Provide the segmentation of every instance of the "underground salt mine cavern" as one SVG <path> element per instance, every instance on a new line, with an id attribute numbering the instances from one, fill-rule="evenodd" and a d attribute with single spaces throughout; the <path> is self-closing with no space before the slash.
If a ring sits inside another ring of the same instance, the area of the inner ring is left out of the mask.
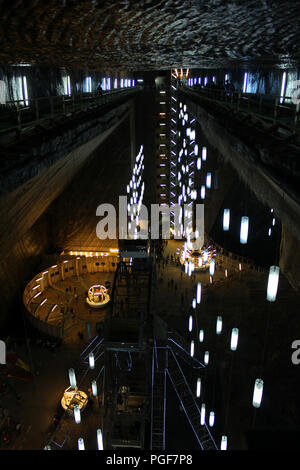
<path id="1" fill-rule="evenodd" d="M 299 2 L 264 0 L 131 0 L 125 1 L 89 0 L 0 1 L 0 384 L 0 450 L 21 451 L 68 450 L 113 451 L 118 455 L 139 450 L 162 454 L 171 450 L 184 455 L 207 451 L 294 450 L 300 439 L 300 267 L 300 101 Z"/>

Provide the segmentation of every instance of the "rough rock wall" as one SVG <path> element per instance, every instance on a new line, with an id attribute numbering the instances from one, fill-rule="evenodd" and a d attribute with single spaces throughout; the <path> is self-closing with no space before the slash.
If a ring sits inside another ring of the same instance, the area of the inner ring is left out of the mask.
<path id="1" fill-rule="evenodd" d="M 236 62 L 253 61 L 259 62 L 263 65 L 275 63 L 291 63 L 299 58 L 298 44 L 299 38 L 299 20 L 300 4 L 292 0 L 278 2 L 274 0 L 205 0 L 133 0 L 122 1 L 96 0 L 89 1 L 55 0 L 50 2 L 9 0 L 0 2 L 0 18 L 1 44 L 0 59 L 2 63 L 30 62 L 72 66 L 77 69 L 86 66 L 96 69 L 102 68 L 115 69 L 122 67 L 133 70 L 147 70 L 155 68 L 168 68 L 172 66 L 203 67 L 221 66 Z"/>

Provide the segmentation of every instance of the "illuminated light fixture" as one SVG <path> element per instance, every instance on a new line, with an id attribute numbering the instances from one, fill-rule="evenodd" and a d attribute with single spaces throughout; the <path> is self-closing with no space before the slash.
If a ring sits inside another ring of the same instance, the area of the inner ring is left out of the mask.
<path id="1" fill-rule="evenodd" d="M 202 160 L 205 161 L 206 161 L 207 153 L 207 149 L 208 148 L 204 147 L 202 149 Z"/>
<path id="2" fill-rule="evenodd" d="M 192 302 L 192 306 L 194 310 L 196 307 L 196 299 L 194 298 Z"/>
<path id="3" fill-rule="evenodd" d="M 200 157 L 198 158 L 197 159 L 197 169 L 200 170 L 201 168 L 201 162 L 202 164 L 201 159 Z"/>
<path id="4" fill-rule="evenodd" d="M 78 441 L 78 450 L 85 450 L 85 447 L 83 438 L 79 438 Z"/>
<path id="5" fill-rule="evenodd" d="M 81 422 L 81 416 L 80 409 L 78 404 L 75 404 L 74 409 L 74 415 L 75 423 L 78 424 Z"/>
<path id="6" fill-rule="evenodd" d="M 193 318 L 191 314 L 189 317 L 189 332 L 191 332 L 193 328 Z"/>
<path id="7" fill-rule="evenodd" d="M 246 72 L 245 71 L 244 76 L 243 89 L 243 93 L 246 93 L 247 89 L 247 83 L 248 73 Z"/>
<path id="8" fill-rule="evenodd" d="M 102 431 L 101 429 L 97 429 L 97 442 L 98 450 L 103 450 L 103 438 Z"/>
<path id="9" fill-rule="evenodd" d="M 241 218 L 240 235 L 240 243 L 242 244 L 246 244 L 248 239 L 249 217 L 244 216 Z"/>
<path id="10" fill-rule="evenodd" d="M 264 383 L 262 379 L 256 379 L 255 382 L 253 394 L 253 398 L 252 403 L 253 407 L 258 408 L 260 407 L 262 399 L 263 393 L 263 389 Z"/>
<path id="11" fill-rule="evenodd" d="M 73 368 L 70 368 L 68 372 L 69 372 L 69 379 L 71 388 L 74 389 L 76 388 L 76 377 L 75 372 Z"/>
<path id="12" fill-rule="evenodd" d="M 223 229 L 224 231 L 228 231 L 229 230 L 230 220 L 230 209 L 224 209 L 223 214 Z"/>
<path id="13" fill-rule="evenodd" d="M 272 223 L 273 227 L 275 224 L 275 218 L 273 218 Z"/>
<path id="14" fill-rule="evenodd" d="M 266 297 L 268 301 L 273 302 L 276 300 L 277 290 L 278 289 L 279 275 L 280 268 L 277 266 L 271 266 L 269 270 L 268 282 L 267 287 L 267 297 Z"/>
<path id="15" fill-rule="evenodd" d="M 206 186 L 209 190 L 211 187 L 211 173 L 207 173 L 206 180 Z"/>
<path id="16" fill-rule="evenodd" d="M 191 341 L 190 350 L 190 356 L 193 357 L 194 355 L 194 340 Z"/>
<path id="17" fill-rule="evenodd" d="M 215 414 L 212 410 L 209 415 L 209 426 L 212 427 L 214 426 L 215 418 Z"/>
<path id="18" fill-rule="evenodd" d="M 198 145 L 196 144 L 194 148 L 194 151 L 196 157 L 198 154 Z"/>
<path id="19" fill-rule="evenodd" d="M 222 318 L 221 316 L 217 316 L 216 327 L 216 333 L 217 335 L 221 334 L 222 330 Z"/>
<path id="20" fill-rule="evenodd" d="M 92 392 L 93 396 L 95 396 L 96 397 L 98 393 L 97 384 L 95 380 L 93 380 L 92 383 Z"/>
<path id="21" fill-rule="evenodd" d="M 26 76 L 23 76 L 22 79 L 23 87 L 23 91 L 24 103 L 27 107 L 29 103 L 28 99 L 28 95 L 27 82 Z"/>
<path id="22" fill-rule="evenodd" d="M 206 76 L 204 79 L 204 85 L 206 86 L 208 80 Z"/>
<path id="23" fill-rule="evenodd" d="M 198 259 L 198 266 L 201 267 L 202 267 L 203 261 L 201 255 Z"/>
<path id="24" fill-rule="evenodd" d="M 215 271 L 215 260 L 213 259 L 211 259 L 209 266 L 209 272 L 211 276 L 213 276 Z"/>
<path id="25" fill-rule="evenodd" d="M 225 271 L 225 277 L 228 277 L 228 272 L 226 268 Z"/>
<path id="26" fill-rule="evenodd" d="M 239 332 L 238 328 L 233 328 L 232 330 L 231 337 L 230 348 L 232 351 L 236 351 L 237 350 L 238 338 Z"/>
<path id="27" fill-rule="evenodd" d="M 44 450 L 52 450 L 50 445 L 46 445 L 44 448 Z"/>
<path id="28" fill-rule="evenodd" d="M 227 74 L 225 74 L 225 80 L 226 82 L 229 78 L 229 75 Z"/>
<path id="29" fill-rule="evenodd" d="M 95 365 L 95 361 L 94 354 L 91 352 L 89 355 L 89 364 L 91 369 L 94 369 Z"/>
<path id="30" fill-rule="evenodd" d="M 47 300 L 48 299 L 44 299 L 40 304 L 41 307 Z"/>
<path id="31" fill-rule="evenodd" d="M 268 236 L 271 236 L 271 233 L 272 231 L 270 227 L 268 231 Z"/>
<path id="32" fill-rule="evenodd" d="M 205 199 L 205 186 L 203 185 L 202 184 L 200 193 L 201 199 Z"/>
<path id="33" fill-rule="evenodd" d="M 205 250 L 203 254 L 203 259 L 204 263 L 206 263 L 208 259 L 208 252 Z"/>
<path id="34" fill-rule="evenodd" d="M 286 88 L 286 83 L 287 73 L 285 72 L 283 72 L 282 80 L 281 91 L 280 102 L 281 104 L 284 100 Z"/>
<path id="35" fill-rule="evenodd" d="M 221 438 L 221 443 L 220 450 L 227 450 L 227 436 L 223 435 Z"/>
<path id="36" fill-rule="evenodd" d="M 209 362 L 209 351 L 205 351 L 204 356 L 204 362 L 207 366 Z"/>
<path id="37" fill-rule="evenodd" d="M 35 294 L 33 298 L 36 298 L 43 293 L 40 292 L 36 294 Z M 37 287 L 39 287 L 38 285 Z"/>
<path id="38" fill-rule="evenodd" d="M 196 392 L 196 396 L 199 398 L 201 394 L 201 378 L 198 378 L 197 381 Z"/>
<path id="39" fill-rule="evenodd" d="M 206 410 L 205 403 L 202 403 L 201 408 L 200 420 L 200 424 L 203 425 L 205 424 L 205 418 Z"/>
<path id="40" fill-rule="evenodd" d="M 204 337 L 204 332 L 205 331 L 201 330 L 199 332 L 199 342 L 202 343 L 203 343 Z"/>

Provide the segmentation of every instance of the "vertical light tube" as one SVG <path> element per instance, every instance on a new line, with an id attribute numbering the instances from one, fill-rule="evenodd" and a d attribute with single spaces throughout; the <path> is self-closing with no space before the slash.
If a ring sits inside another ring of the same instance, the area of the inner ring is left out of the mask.
<path id="1" fill-rule="evenodd" d="M 194 355 L 194 340 L 191 341 L 190 350 L 190 356 L 193 357 Z"/>
<path id="2" fill-rule="evenodd" d="M 102 431 L 101 429 L 97 429 L 97 440 L 98 450 L 103 450 L 103 438 Z"/>
<path id="3" fill-rule="evenodd" d="M 209 190 L 211 187 L 211 173 L 207 173 L 206 180 L 206 186 Z"/>
<path id="4" fill-rule="evenodd" d="M 227 436 L 225 436 L 223 435 L 221 439 L 221 445 L 220 450 L 227 450 Z"/>
<path id="5" fill-rule="evenodd" d="M 215 418 L 215 414 L 212 410 L 209 415 L 209 426 L 212 427 L 214 426 Z"/>
<path id="6" fill-rule="evenodd" d="M 248 74 L 246 71 L 244 74 L 243 92 L 244 93 L 248 92 L 247 91 L 247 80 Z"/>
<path id="7" fill-rule="evenodd" d="M 70 368 L 68 372 L 69 372 L 69 379 L 71 388 L 74 389 L 76 388 L 76 377 L 75 372 L 73 368 Z"/>
<path id="8" fill-rule="evenodd" d="M 199 332 L 199 342 L 201 342 L 202 343 L 204 339 L 204 330 L 201 329 Z"/>
<path id="9" fill-rule="evenodd" d="M 195 309 L 196 307 L 196 299 L 194 298 L 192 302 L 192 308 Z"/>
<path id="10" fill-rule="evenodd" d="M 201 408 L 200 420 L 200 424 L 203 425 L 205 424 L 205 418 L 206 410 L 205 403 L 202 403 Z"/>
<path id="11" fill-rule="evenodd" d="M 191 332 L 193 328 L 193 318 L 191 314 L 189 317 L 189 332 Z"/>
<path id="12" fill-rule="evenodd" d="M 280 98 L 280 102 L 281 104 L 284 100 L 286 87 L 286 79 L 287 75 L 286 72 L 283 72 L 282 78 L 281 93 Z"/>
<path id="13" fill-rule="evenodd" d="M 268 301 L 273 302 L 276 300 L 279 278 L 279 272 L 280 268 L 277 266 L 271 266 L 269 272 L 267 290 L 267 297 L 266 297 Z"/>
<path id="14" fill-rule="evenodd" d="M 83 438 L 79 438 L 78 441 L 78 449 L 81 450 L 85 450 L 85 447 Z"/>
<path id="15" fill-rule="evenodd" d="M 93 380 L 92 383 L 92 392 L 93 396 L 95 396 L 96 397 L 98 392 L 97 388 L 97 384 L 95 380 Z"/>
<path id="16" fill-rule="evenodd" d="M 201 199 L 205 199 L 205 187 L 203 184 L 201 187 L 201 192 L 200 193 Z"/>
<path id="17" fill-rule="evenodd" d="M 246 244 L 248 239 L 249 217 L 244 216 L 241 218 L 240 235 L 240 243 L 242 244 Z"/>
<path id="18" fill-rule="evenodd" d="M 71 87 L 70 80 L 70 76 L 67 76 L 67 93 L 70 97 L 71 93 Z"/>
<path id="19" fill-rule="evenodd" d="M 207 366 L 209 362 L 209 351 L 205 351 L 204 356 L 204 362 Z"/>
<path id="20" fill-rule="evenodd" d="M 209 266 L 209 272 L 211 276 L 213 276 L 215 271 L 215 260 L 213 259 L 211 259 Z"/>
<path id="21" fill-rule="evenodd" d="M 27 107 L 29 102 L 28 100 L 28 96 L 27 81 L 26 76 L 24 76 L 22 77 L 23 85 L 23 93 L 24 103 Z"/>
<path id="22" fill-rule="evenodd" d="M 204 147 L 202 149 L 202 160 L 205 161 L 206 161 L 207 153 L 207 149 L 208 148 Z"/>
<path id="23" fill-rule="evenodd" d="M 197 379 L 196 394 L 197 398 L 199 398 L 201 394 L 201 378 L 199 378 Z"/>
<path id="24" fill-rule="evenodd" d="M 255 408 L 259 408 L 261 404 L 263 392 L 263 389 L 264 383 L 262 379 L 256 379 L 255 381 L 252 404 Z"/>
<path id="25" fill-rule="evenodd" d="M 238 338 L 239 332 L 238 328 L 234 328 L 232 329 L 231 338 L 230 348 L 232 351 L 236 351 L 237 350 Z"/>
<path id="26" fill-rule="evenodd" d="M 92 351 L 89 355 L 89 364 L 91 369 L 94 369 L 95 365 L 94 353 L 93 355 Z"/>
<path id="27" fill-rule="evenodd" d="M 223 212 L 223 231 L 227 231 L 229 230 L 230 220 L 230 209 L 225 208 Z"/>
<path id="28" fill-rule="evenodd" d="M 197 304 L 200 304 L 201 300 L 201 282 L 198 282 L 197 287 Z"/>
<path id="29" fill-rule="evenodd" d="M 222 330 L 222 316 L 217 316 L 216 327 L 216 333 L 217 335 L 221 334 Z"/>
<path id="30" fill-rule="evenodd" d="M 75 423 L 78 424 L 81 422 L 81 416 L 80 409 L 78 404 L 77 403 L 74 407 L 74 415 Z"/>

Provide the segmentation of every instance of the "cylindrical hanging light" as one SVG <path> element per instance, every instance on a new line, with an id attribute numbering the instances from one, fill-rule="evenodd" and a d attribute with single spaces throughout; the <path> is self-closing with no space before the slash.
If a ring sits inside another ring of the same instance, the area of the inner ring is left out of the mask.
<path id="1" fill-rule="evenodd" d="M 267 300 L 271 302 L 275 301 L 276 299 L 277 292 L 279 279 L 279 272 L 280 268 L 277 266 L 271 266 L 269 272 L 267 290 Z"/>
<path id="2" fill-rule="evenodd" d="M 74 407 L 74 415 L 75 423 L 78 424 L 81 422 L 81 416 L 80 409 L 78 404 L 77 403 Z"/>
<path id="3" fill-rule="evenodd" d="M 98 450 L 103 450 L 103 438 L 102 431 L 101 429 L 97 429 L 97 440 Z"/>
<path id="4" fill-rule="evenodd" d="M 253 395 L 253 399 L 252 403 L 255 408 L 259 408 L 261 404 L 263 392 L 263 389 L 264 383 L 262 379 L 256 379 L 255 382 Z"/>
<path id="5" fill-rule="evenodd" d="M 208 252 L 205 250 L 203 253 L 203 259 L 204 263 L 206 263 L 208 259 Z"/>
<path id="6" fill-rule="evenodd" d="M 200 397 L 201 393 L 201 378 L 198 378 L 197 380 L 196 395 L 198 397 Z"/>
<path id="7" fill-rule="evenodd" d="M 216 327 L 216 333 L 217 335 L 221 334 L 222 330 L 222 316 L 217 316 Z"/>
<path id="8" fill-rule="evenodd" d="M 212 410 L 209 415 L 209 426 L 212 427 L 214 426 L 215 418 L 215 414 Z"/>
<path id="9" fill-rule="evenodd" d="M 230 209 L 224 209 L 223 216 L 223 229 L 224 231 L 228 231 L 229 230 L 230 220 Z"/>
<path id="10" fill-rule="evenodd" d="M 71 388 L 74 389 L 76 388 L 76 377 L 75 372 L 73 368 L 70 368 L 68 372 L 69 372 L 69 379 Z"/>
<path id="11" fill-rule="evenodd" d="M 93 355 L 92 351 L 90 354 L 89 352 L 89 364 L 91 369 L 94 369 L 95 365 L 94 353 Z"/>
<path id="12" fill-rule="evenodd" d="M 236 351 L 238 342 L 238 338 L 239 332 L 238 328 L 233 328 L 232 330 L 231 339 L 230 348 L 232 351 Z"/>
<path id="13" fill-rule="evenodd" d="M 203 425 L 205 424 L 205 418 L 206 410 L 205 403 L 202 403 L 201 408 L 200 420 L 200 424 Z"/>
<path id="14" fill-rule="evenodd" d="M 206 178 L 206 186 L 209 190 L 211 187 L 211 173 L 207 173 Z"/>
<path id="15" fill-rule="evenodd" d="M 201 282 L 198 282 L 197 285 L 197 303 L 200 304 L 201 300 Z"/>
<path id="16" fill-rule="evenodd" d="M 205 351 L 204 356 L 204 362 L 207 366 L 209 362 L 209 351 Z"/>
<path id="17" fill-rule="evenodd" d="M 247 243 L 248 235 L 249 222 L 249 218 L 245 216 L 244 215 L 241 219 L 240 234 L 240 242 L 241 244 L 245 244 Z"/>
<path id="18" fill-rule="evenodd" d="M 199 332 L 199 342 L 201 342 L 202 343 L 204 339 L 204 330 L 201 329 Z"/>
<path id="19" fill-rule="evenodd" d="M 205 199 L 205 186 L 203 185 L 202 184 L 200 193 L 201 199 Z"/>
<path id="20" fill-rule="evenodd" d="M 194 310 L 196 307 L 196 299 L 194 298 L 192 302 L 192 306 Z"/>
<path id="21" fill-rule="evenodd" d="M 199 256 L 198 261 L 198 266 L 201 267 L 202 267 L 203 261 L 201 256 Z"/>
<path id="22" fill-rule="evenodd" d="M 225 436 L 223 435 L 221 439 L 221 445 L 220 450 L 227 450 L 227 436 Z"/>
<path id="23" fill-rule="evenodd" d="M 193 318 L 191 314 L 189 317 L 189 332 L 191 332 L 193 328 Z"/>
<path id="24" fill-rule="evenodd" d="M 191 341 L 190 350 L 190 356 L 193 357 L 194 355 L 194 340 Z"/>
<path id="25" fill-rule="evenodd" d="M 81 450 L 85 450 L 85 447 L 83 438 L 79 438 L 78 441 L 78 449 Z"/>
<path id="26" fill-rule="evenodd" d="M 200 170 L 201 168 L 201 157 L 198 157 L 197 160 L 197 169 Z"/>
<path id="27" fill-rule="evenodd" d="M 207 152 L 207 148 L 205 147 L 203 147 L 202 150 L 202 160 L 205 161 L 206 161 Z"/>
<path id="28" fill-rule="evenodd" d="M 95 380 L 93 380 L 92 383 L 92 392 L 93 396 L 95 396 L 96 397 L 98 393 L 97 386 L 97 384 Z"/>
<path id="29" fill-rule="evenodd" d="M 213 276 L 215 271 L 215 260 L 212 258 L 209 265 L 209 272 L 211 276 Z"/>

